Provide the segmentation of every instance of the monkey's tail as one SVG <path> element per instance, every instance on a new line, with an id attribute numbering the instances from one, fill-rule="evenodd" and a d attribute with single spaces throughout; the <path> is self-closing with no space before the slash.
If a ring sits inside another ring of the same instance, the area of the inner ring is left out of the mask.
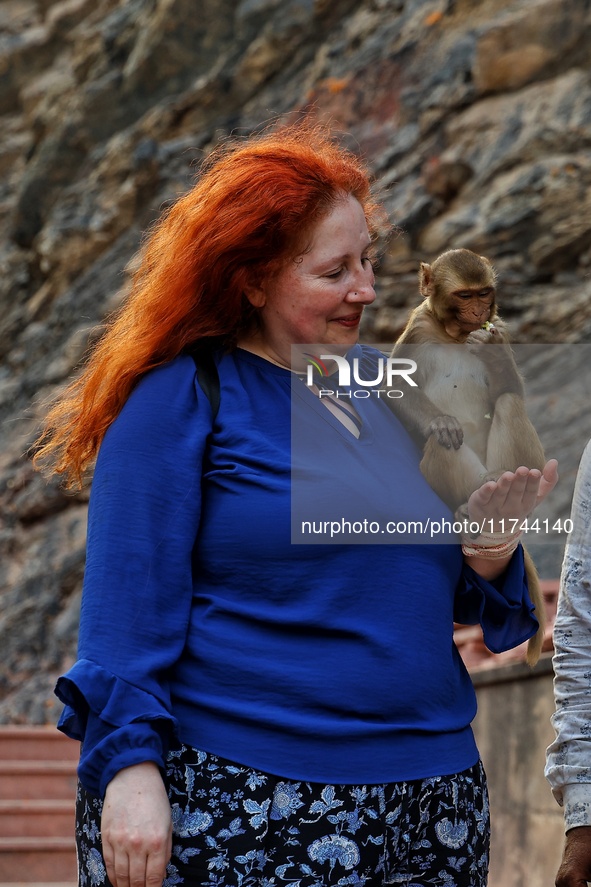
<path id="1" fill-rule="evenodd" d="M 532 667 L 536 664 L 539 659 L 542 649 L 546 624 L 545 609 L 543 595 L 538 574 L 530 553 L 523 547 L 525 572 L 527 579 L 530 596 L 535 608 L 535 615 L 539 624 L 536 634 L 529 639 L 527 647 L 526 660 L 528 664 Z"/>

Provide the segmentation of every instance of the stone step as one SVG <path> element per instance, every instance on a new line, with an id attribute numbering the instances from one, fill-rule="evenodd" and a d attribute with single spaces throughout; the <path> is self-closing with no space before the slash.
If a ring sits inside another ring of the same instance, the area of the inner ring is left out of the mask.
<path id="1" fill-rule="evenodd" d="M 77 869 L 75 845 L 74 840 L 60 837 L 48 838 L 22 838 L 0 838 L 0 885 L 9 882 L 21 882 L 27 884 L 49 883 L 53 885 L 57 882 L 75 883 L 77 879 Z"/>
<path id="2" fill-rule="evenodd" d="M 76 768 L 79 755 L 79 744 L 67 739 L 53 727 L 32 727 L 10 726 L 0 728 L 0 887 L 75 887 L 77 880 L 77 869 L 74 836 L 74 816 L 76 785 Z"/>
<path id="3" fill-rule="evenodd" d="M 49 799 L 70 800 L 73 804 L 76 794 L 76 761 L 52 761 L 20 760 L 14 761 L 0 760 L 0 798 L 7 800 L 16 799 L 21 800 L 42 799 Z"/>
<path id="4" fill-rule="evenodd" d="M 53 726 L 39 727 L 15 726 L 1 726 L 0 731 L 0 760 L 79 760 L 80 744 L 66 737 Z"/>
<path id="5" fill-rule="evenodd" d="M 64 800 L 54 799 L 40 799 L 20 800 L 0 800 L 0 837 L 4 838 L 21 837 L 58 837 L 71 838 L 74 831 L 75 812 L 73 799 Z"/>
<path id="6" fill-rule="evenodd" d="M 51 882 L 46 881 L 40 882 L 34 882 L 34 885 L 30 882 L 18 881 L 6 882 L 1 882 L 2 887 L 77 887 L 77 881 Z"/>

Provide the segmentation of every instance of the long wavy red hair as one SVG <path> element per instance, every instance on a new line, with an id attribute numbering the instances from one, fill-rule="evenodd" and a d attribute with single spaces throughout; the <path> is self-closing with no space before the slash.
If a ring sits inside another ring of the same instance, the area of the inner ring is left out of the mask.
<path id="1" fill-rule="evenodd" d="M 190 344 L 209 337 L 219 337 L 230 347 L 255 320 L 254 310 L 245 296 L 245 287 L 264 281 L 304 247 L 307 232 L 344 193 L 353 195 L 363 206 L 371 232 L 382 212 L 371 196 L 368 174 L 355 155 L 339 146 L 325 128 L 302 123 L 220 146 L 204 161 L 197 183 L 160 218 L 141 250 L 139 264 L 131 279 L 131 291 L 122 308 L 108 321 L 105 333 L 94 348 L 83 370 L 50 409 L 33 458 L 36 466 L 62 475 L 65 487 L 78 487 L 95 457 L 105 432 L 118 414 L 136 382 L 146 371 L 177 356 Z"/>

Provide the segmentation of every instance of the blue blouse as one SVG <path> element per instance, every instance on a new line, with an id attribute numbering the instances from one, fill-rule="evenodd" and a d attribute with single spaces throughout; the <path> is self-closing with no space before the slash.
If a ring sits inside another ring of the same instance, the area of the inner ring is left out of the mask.
<path id="1" fill-rule="evenodd" d="M 300 531 L 304 520 L 370 519 L 375 523 L 451 515 L 421 477 L 416 449 L 391 411 L 375 397 L 354 400 L 364 425 L 358 441 L 292 373 L 240 349 L 219 357 L 221 400 L 216 420 L 197 380 L 193 360 L 185 355 L 143 376 L 105 436 L 97 462 L 90 500 L 87 551 L 77 664 L 58 681 L 56 692 L 66 705 L 59 727 L 83 743 L 78 775 L 87 789 L 101 796 L 117 770 L 149 759 L 162 766 L 169 747 L 179 741 L 285 778 L 332 783 L 390 782 L 458 772 L 474 764 L 478 756 L 470 726 L 477 706 L 471 682 L 452 640 L 453 622 L 482 623 L 489 648 L 498 652 L 527 640 L 538 628 L 525 582 L 520 548 L 501 582 L 487 583 L 465 564 L 458 543 L 402 544 L 387 535 L 305 538 Z M 357 346 L 351 353 L 373 363 L 377 352 Z"/>

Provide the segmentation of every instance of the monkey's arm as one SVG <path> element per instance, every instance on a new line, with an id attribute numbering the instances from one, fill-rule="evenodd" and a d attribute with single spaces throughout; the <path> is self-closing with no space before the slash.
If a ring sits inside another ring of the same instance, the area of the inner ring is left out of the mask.
<path id="1" fill-rule="evenodd" d="M 512 393 L 524 397 L 524 391 L 523 380 L 515 362 L 514 356 L 502 321 L 495 321 L 494 327 L 489 330 L 479 330 L 469 334 L 465 344 L 485 365 L 488 371 L 491 400 L 495 401 L 501 394 Z"/>
<path id="2" fill-rule="evenodd" d="M 423 389 L 425 380 L 424 369 L 427 358 L 426 350 L 429 346 L 424 341 L 419 348 L 412 343 L 397 341 L 390 356 L 409 358 L 417 362 L 417 371 L 414 377 L 418 387 L 405 386 L 403 398 L 386 398 L 386 401 L 393 412 L 401 421 L 415 442 L 422 447 L 433 434 L 438 443 L 447 449 L 459 449 L 463 442 L 463 428 L 455 417 L 447 414 L 430 399 Z"/>
<path id="3" fill-rule="evenodd" d="M 431 345 L 451 344 L 452 340 L 436 321 L 429 308 L 426 301 L 413 310 L 405 329 L 392 349 L 392 357 L 407 357 L 418 360 L 419 367 L 416 379 L 419 388 L 405 388 L 404 397 L 397 400 L 388 398 L 387 402 L 394 413 L 403 423 L 409 433 L 422 447 L 433 433 L 439 444 L 447 449 L 459 449 L 463 442 L 463 428 L 455 417 L 444 413 L 421 389 L 421 354 L 418 347 L 426 348 Z"/>
<path id="4" fill-rule="evenodd" d="M 420 446 L 424 445 L 430 436 L 434 435 L 438 443 L 447 449 L 458 449 L 462 446 L 464 436 L 462 426 L 454 416 L 442 414 L 441 409 L 436 406 L 421 389 L 405 389 L 404 397 L 396 399 L 386 398 L 386 401 L 393 412 L 401 421 L 410 435 Z"/>

